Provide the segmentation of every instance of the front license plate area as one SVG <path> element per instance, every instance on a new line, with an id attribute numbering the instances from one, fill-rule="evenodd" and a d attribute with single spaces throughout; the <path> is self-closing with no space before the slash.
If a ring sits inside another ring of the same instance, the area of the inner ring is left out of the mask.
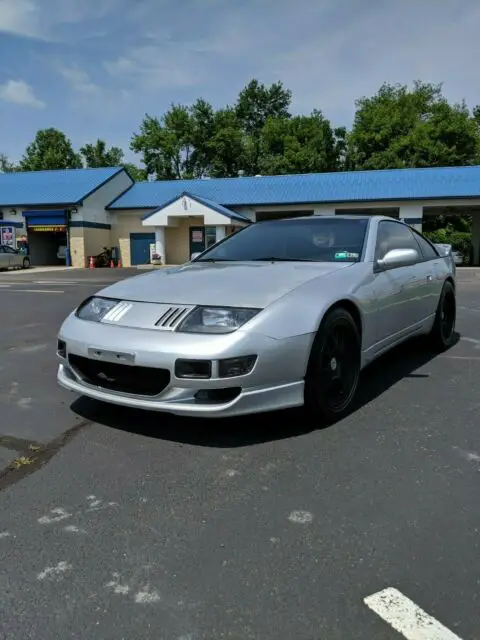
<path id="1" fill-rule="evenodd" d="M 101 349 L 93 347 L 88 347 L 88 356 L 93 359 L 111 362 L 115 363 L 132 364 L 135 362 L 135 354 L 133 353 L 113 351 Z"/>

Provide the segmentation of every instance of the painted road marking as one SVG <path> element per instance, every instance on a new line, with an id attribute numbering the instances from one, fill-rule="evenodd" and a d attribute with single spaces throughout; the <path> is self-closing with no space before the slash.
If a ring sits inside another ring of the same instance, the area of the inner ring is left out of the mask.
<path id="1" fill-rule="evenodd" d="M 65 291 L 61 290 L 57 290 L 35 289 L 14 289 L 10 288 L 9 287 L 8 292 L 36 293 L 57 294 L 65 293 Z"/>
<path id="2" fill-rule="evenodd" d="M 387 588 L 363 599 L 364 603 L 381 618 L 408 640 L 461 640 L 458 636 L 449 630 L 434 618 L 429 615 L 395 588 Z"/>

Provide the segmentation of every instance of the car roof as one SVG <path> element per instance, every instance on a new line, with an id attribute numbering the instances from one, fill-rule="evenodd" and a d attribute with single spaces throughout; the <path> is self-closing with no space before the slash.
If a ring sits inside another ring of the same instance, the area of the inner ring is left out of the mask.
<path id="1" fill-rule="evenodd" d="M 379 215 L 357 214 L 339 214 L 335 215 L 320 215 L 298 216 L 294 216 L 287 218 L 274 218 L 272 219 L 259 221 L 259 223 L 279 223 L 295 221 L 329 220 L 346 219 L 359 220 L 357 219 L 370 220 L 375 219 L 379 220 L 383 219 L 390 220 L 396 220 L 393 218 Z"/>

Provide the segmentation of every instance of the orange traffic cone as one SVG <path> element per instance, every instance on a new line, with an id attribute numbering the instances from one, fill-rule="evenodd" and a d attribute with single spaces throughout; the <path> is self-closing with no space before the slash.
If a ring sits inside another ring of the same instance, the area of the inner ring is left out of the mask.
<path id="1" fill-rule="evenodd" d="M 110 262 L 110 268 L 114 268 L 115 267 L 114 262 L 112 259 Z"/>
<path id="2" fill-rule="evenodd" d="M 118 260 L 117 268 L 122 268 L 122 262 L 120 258 Z"/>
<path id="3" fill-rule="evenodd" d="M 95 261 L 94 256 L 90 256 L 89 261 L 89 268 L 95 268 Z"/>

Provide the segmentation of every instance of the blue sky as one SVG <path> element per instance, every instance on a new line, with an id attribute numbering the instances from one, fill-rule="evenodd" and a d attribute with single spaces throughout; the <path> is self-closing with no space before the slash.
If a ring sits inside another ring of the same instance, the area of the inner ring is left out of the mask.
<path id="1" fill-rule="evenodd" d="M 373 94 L 383 81 L 409 83 L 415 78 L 443 84 L 446 95 L 455 102 L 465 98 L 470 106 L 480 103 L 477 63 L 480 58 L 480 2 L 474 0 L 236 0 L 27 0 L 0 0 L 0 92 L 1 152 L 18 159 L 39 128 L 53 126 L 64 130 L 76 148 L 99 137 L 128 150 L 129 141 L 145 113 L 161 115 L 171 102 L 189 103 L 202 96 L 218 107 L 234 101 L 239 90 L 254 76 L 266 84 L 281 79 L 293 92 L 293 112 L 308 113 L 314 108 L 321 109 L 336 125 L 351 124 L 356 97 Z M 127 159 L 136 160 L 130 151 Z"/>

